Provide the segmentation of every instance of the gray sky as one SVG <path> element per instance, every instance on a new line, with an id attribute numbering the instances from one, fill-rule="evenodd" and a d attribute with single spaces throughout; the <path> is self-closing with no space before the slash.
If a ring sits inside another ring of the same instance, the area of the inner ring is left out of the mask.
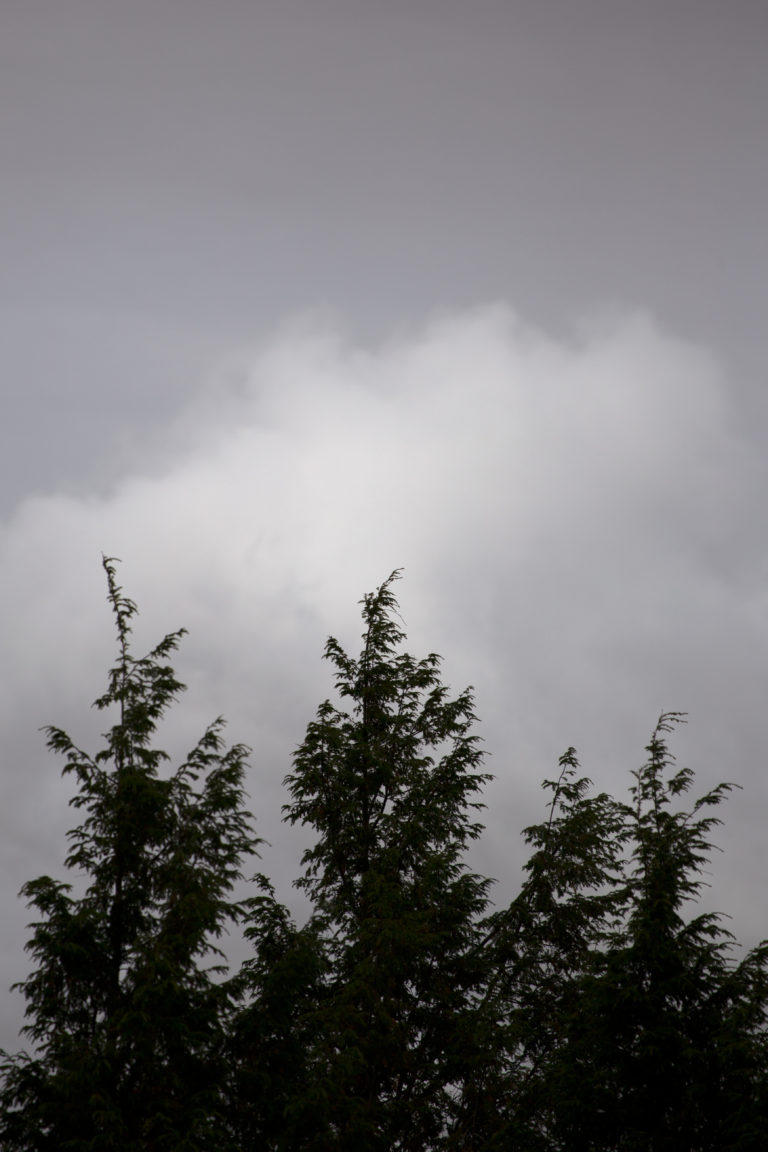
<path id="1" fill-rule="evenodd" d="M 190 689 L 164 733 L 174 751 L 187 749 L 205 723 L 223 711 L 232 738 L 253 745 L 252 797 L 260 832 L 274 843 L 263 861 L 288 899 L 302 840 L 276 823 L 291 752 L 330 684 L 319 654 L 329 630 L 354 646 L 359 629 L 356 601 L 398 565 L 406 569 L 399 591 L 413 651 L 439 650 L 453 686 L 474 682 L 494 782 L 479 864 L 513 892 L 522 858 L 518 831 L 540 815 L 539 781 L 572 742 L 598 784 L 622 792 L 662 709 L 687 709 L 691 720 L 673 746 L 704 787 L 724 777 L 743 785 L 725 809 L 711 897 L 748 942 L 768 933 L 764 881 L 766 616 L 764 312 L 768 274 L 768 16 L 762 1 L 480 0 L 356 0 L 5 0 L 0 11 L 0 293 L 0 469 L 0 617 L 6 673 L 0 688 L 3 767 L 0 983 L 24 976 L 25 911 L 15 895 L 23 880 L 58 866 L 73 813 L 38 726 L 59 723 L 86 744 L 100 727 L 90 709 L 113 655 L 99 553 L 121 555 L 123 583 L 142 609 L 138 646 L 182 624 L 190 629 L 178 666 Z M 0 998 L 0 1041 L 13 1046 L 20 1003 Z"/>

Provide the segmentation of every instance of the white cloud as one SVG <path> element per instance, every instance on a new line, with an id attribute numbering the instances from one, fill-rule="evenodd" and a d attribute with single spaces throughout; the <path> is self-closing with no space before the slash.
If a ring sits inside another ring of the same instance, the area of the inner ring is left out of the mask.
<path id="1" fill-rule="evenodd" d="M 642 315 L 605 317 L 581 325 L 567 342 L 534 330 L 501 305 L 445 318 L 375 349 L 359 348 L 328 321 L 294 326 L 220 374 L 168 431 L 165 453 L 126 477 L 107 499 L 37 498 L 23 504 L 0 532 L 0 578 L 6 676 L 2 689 L 4 837 L 13 890 L 1 894 L 9 923 L 24 924 L 13 898 L 21 880 L 56 865 L 72 813 L 62 806 L 67 791 L 35 728 L 59 722 L 84 741 L 100 730 L 87 705 L 101 689 L 113 639 L 98 557 L 102 551 L 122 557 L 121 580 L 142 611 L 135 643 L 145 647 L 178 625 L 190 628 L 178 664 L 191 689 L 167 727 L 170 745 L 183 749 L 219 711 L 229 717 L 231 737 L 254 745 L 252 789 L 260 832 L 275 843 L 264 865 L 286 879 L 296 873 L 297 841 L 277 827 L 282 778 L 305 725 L 331 682 L 319 656 L 328 631 L 354 646 L 359 630 L 356 601 L 398 566 L 406 568 L 399 590 L 413 650 L 436 649 L 445 656 L 445 676 L 457 688 L 473 681 L 496 782 L 482 862 L 497 876 L 518 867 L 520 827 L 537 817 L 538 783 L 568 743 L 579 745 L 585 770 L 621 790 L 662 708 L 689 708 L 692 724 L 678 744 L 704 780 L 732 778 L 748 786 L 750 803 L 730 805 L 730 820 L 743 822 L 723 861 L 725 903 L 749 933 L 762 930 L 749 850 L 764 852 L 755 811 L 767 798 L 760 761 L 762 679 L 766 663 L 765 554 L 758 530 L 763 472 L 756 453 L 732 429 L 727 380 L 707 352 L 676 340 Z M 12 977 L 24 971 L 19 940 L 5 946 Z"/>

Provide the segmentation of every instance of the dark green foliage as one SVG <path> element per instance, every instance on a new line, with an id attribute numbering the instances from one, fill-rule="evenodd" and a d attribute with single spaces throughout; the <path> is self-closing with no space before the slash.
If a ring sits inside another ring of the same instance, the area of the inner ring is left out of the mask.
<path id="1" fill-rule="evenodd" d="M 573 990 L 554 1062 L 552 1095 L 557 1104 L 553 1127 L 564 1149 L 670 1152 L 684 1148 L 696 1152 L 767 1147 L 765 1075 L 766 948 L 755 949 L 738 966 L 729 960 L 732 938 L 714 913 L 686 916 L 687 907 L 698 900 L 711 850 L 710 832 L 721 821 L 712 813 L 733 785 L 721 784 L 687 807 L 677 807 L 694 782 L 691 769 L 675 770 L 665 739 L 680 716 L 672 714 L 661 717 L 649 745 L 646 765 L 634 774 L 631 805 L 623 806 L 624 840 L 629 850 L 620 922 L 595 951 L 583 972 L 574 971 Z"/>
<path id="2" fill-rule="evenodd" d="M 546 822 L 526 828 L 524 835 L 532 850 L 521 891 L 507 909 L 490 917 L 488 937 L 489 981 L 487 995 L 496 1024 L 494 1083 L 486 1087 L 487 1098 L 493 1102 L 493 1116 L 485 1123 L 489 1133 L 487 1148 L 549 1149 L 559 1104 L 553 1093 L 553 1076 L 577 980 L 589 968 L 596 950 L 600 949 L 620 913 L 622 898 L 622 848 L 625 836 L 620 806 L 606 794 L 590 796 L 590 779 L 579 775 L 579 763 L 572 747 L 561 758 L 558 780 L 545 780 L 543 787 L 552 794 Z"/>
<path id="3" fill-rule="evenodd" d="M 336 701 L 323 702 L 294 757 L 284 818 L 310 832 L 298 886 L 310 904 L 306 924 L 297 925 L 260 874 L 249 898 L 234 904 L 231 888 L 257 847 L 241 789 L 246 748 L 225 749 L 217 720 L 179 768 L 169 773 L 153 741 L 157 724 L 182 688 L 168 662 L 183 633 L 172 633 L 145 658 L 135 659 L 128 645 L 135 608 L 116 584 L 114 563 L 104 561 L 120 653 L 98 708 L 118 711 L 102 750 L 90 758 L 59 729 L 48 729 L 48 747 L 64 756 L 84 819 L 71 833 L 67 866 L 77 877 L 73 886 L 42 876 L 22 890 L 37 914 L 28 948 L 36 966 L 23 984 L 32 1052 L 5 1058 L 0 1101 L 0 1147 L 15 1152 L 51 1150 L 153 1152 L 757 1152 L 768 1147 L 768 943 L 734 960 L 734 943 L 718 915 L 697 910 L 719 805 L 733 786 L 723 783 L 691 803 L 692 770 L 676 769 L 666 742 L 680 715 L 661 716 L 626 802 L 593 791 L 571 747 L 561 759 L 558 778 L 543 782 L 549 798 L 546 818 L 523 832 L 530 851 L 520 891 L 505 909 L 489 909 L 489 881 L 468 869 L 466 851 L 481 831 L 479 795 L 486 781 L 470 689 L 453 697 L 441 681 L 439 657 L 406 654 L 393 588 L 397 573 L 363 600 L 363 646 L 355 659 L 329 638 L 324 653 L 335 669 Z M 253 953 L 227 981 L 216 965 L 216 942 L 230 920 L 240 920 Z"/>
<path id="4" fill-rule="evenodd" d="M 284 907 L 277 902 L 267 881 L 261 878 L 262 894 L 248 902 L 246 935 L 253 945 L 254 957 L 245 963 L 235 984 L 242 1003 L 232 1022 L 226 1051 L 232 1072 L 229 1081 L 229 1119 L 235 1148 L 298 1150 L 314 1139 L 320 1123 L 309 1086 L 319 1078 L 318 1055 L 314 1050 L 315 1030 L 312 1023 L 318 1005 L 324 999 L 325 957 L 313 923 L 298 930 Z"/>
<path id="5" fill-rule="evenodd" d="M 368 1150 L 442 1148 L 456 1122 L 457 1096 L 477 1053 L 473 1017 L 483 969 L 477 955 L 478 920 L 485 907 L 488 882 L 466 869 L 464 850 L 481 829 L 469 816 L 479 805 L 475 797 L 483 782 L 471 692 L 452 698 L 439 678 L 439 658 L 431 654 L 420 661 L 400 650 L 404 636 L 397 621 L 392 577 L 363 601 L 363 649 L 355 660 L 330 638 L 324 656 L 334 664 L 340 705 L 324 702 L 294 758 L 294 770 L 286 780 L 292 800 L 285 808 L 288 820 L 309 825 L 316 838 L 304 855 L 305 872 L 299 884 L 312 900 L 313 914 L 304 936 L 281 925 L 278 971 L 290 974 L 290 1002 L 300 1004 L 309 977 L 299 958 L 311 956 L 314 1000 L 301 1006 L 298 1026 L 304 1038 L 303 1076 L 290 1110 L 292 1116 L 312 1115 L 313 1131 L 292 1135 L 292 1148 Z M 270 983 L 263 963 L 276 938 L 260 935 L 252 1017 L 270 1006 Z"/>
<path id="6" fill-rule="evenodd" d="M 71 833 L 66 866 L 80 878 L 77 887 L 45 877 L 27 883 L 22 892 L 38 915 L 28 947 L 37 967 L 19 986 L 27 1001 L 27 1031 L 34 1052 L 6 1059 L 0 1128 L 3 1149 L 143 1150 L 220 1149 L 223 1026 L 229 995 L 211 964 L 216 941 L 239 911 L 230 898 L 243 858 L 257 847 L 243 799 L 244 745 L 224 749 L 220 720 L 211 725 L 182 765 L 166 778 L 159 774 L 167 755 L 152 745 L 157 724 L 183 688 L 167 662 L 184 632 L 172 633 L 143 659 L 130 653 L 131 621 L 137 609 L 117 585 L 114 562 L 105 559 L 109 601 L 116 621 L 119 654 L 97 708 L 118 713 L 95 757 L 80 750 L 61 729 L 47 728 L 49 748 L 65 757 L 65 773 L 73 774 L 79 789 L 71 803 L 86 815 Z"/>
<path id="7" fill-rule="evenodd" d="M 580 776 L 573 748 L 562 757 L 560 779 L 544 784 L 553 793 L 548 820 L 524 833 L 532 851 L 521 891 L 508 908 L 489 918 L 487 1004 L 496 1028 L 490 1028 L 484 1074 L 465 1089 L 465 1106 L 474 1105 L 474 1147 L 492 1152 L 707 1152 L 768 1147 L 766 1012 L 768 1004 L 768 946 L 759 946 L 738 965 L 730 960 L 731 937 L 715 914 L 687 914 L 698 899 L 711 849 L 709 835 L 719 821 L 712 812 L 732 786 L 722 783 L 687 808 L 675 808 L 694 781 L 690 769 L 674 771 L 665 738 L 680 717 L 673 714 L 661 718 L 648 747 L 649 761 L 634 776 L 630 805 L 604 795 L 590 796 L 590 781 Z"/>

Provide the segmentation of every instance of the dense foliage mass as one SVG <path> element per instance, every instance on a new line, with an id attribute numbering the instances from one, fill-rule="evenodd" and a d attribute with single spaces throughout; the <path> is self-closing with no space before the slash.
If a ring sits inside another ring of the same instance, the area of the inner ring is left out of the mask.
<path id="1" fill-rule="evenodd" d="M 312 911 L 298 926 L 262 874 L 245 900 L 234 900 L 234 886 L 252 866 L 259 845 L 242 791 L 248 748 L 224 744 L 221 720 L 215 721 L 174 771 L 153 743 L 159 721 L 182 689 L 168 661 L 183 633 L 171 633 L 149 655 L 136 659 L 129 643 L 136 608 L 117 584 L 115 562 L 104 560 L 119 653 L 97 707 L 113 717 L 102 748 L 91 757 L 58 728 L 48 728 L 48 747 L 62 756 L 78 787 L 72 802 L 84 818 L 71 832 L 66 864 L 77 884 L 40 876 L 22 889 L 35 914 L 27 947 L 34 969 L 18 987 L 26 999 L 28 1051 L 1 1055 L 0 1146 L 9 1152 L 322 1152 L 716 1152 L 768 1148 L 768 944 L 733 960 L 732 939 L 716 915 L 696 912 L 717 807 L 731 787 L 724 783 L 691 803 L 692 772 L 675 768 L 667 743 L 679 715 L 661 716 L 625 801 L 593 792 L 572 748 L 563 754 L 543 822 L 524 831 L 530 854 L 517 896 L 501 910 L 490 905 L 490 882 L 467 867 L 466 848 L 483 830 L 477 818 L 485 781 L 471 690 L 452 696 L 441 680 L 438 656 L 416 659 L 404 651 L 392 577 L 363 600 L 363 645 L 356 659 L 330 638 L 324 654 L 335 669 L 335 700 L 321 703 L 286 777 L 285 819 L 309 831 L 298 883 Z M 216 941 L 231 923 L 241 924 L 252 953 L 238 971 L 228 972 Z"/>

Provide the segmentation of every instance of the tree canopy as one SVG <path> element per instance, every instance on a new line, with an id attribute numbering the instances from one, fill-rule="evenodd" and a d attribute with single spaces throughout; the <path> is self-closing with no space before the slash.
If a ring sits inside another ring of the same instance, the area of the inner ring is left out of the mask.
<path id="1" fill-rule="evenodd" d="M 523 830 L 529 857 L 512 901 L 500 908 L 492 902 L 492 881 L 469 868 L 467 851 L 480 834 L 485 772 L 472 689 L 452 693 L 443 681 L 440 657 L 409 655 L 395 593 L 398 571 L 362 600 L 362 649 L 350 656 L 332 636 L 324 647 L 335 689 L 309 724 L 285 779 L 284 819 L 307 830 L 297 883 L 310 907 L 299 924 L 256 864 L 259 848 L 243 787 L 249 748 L 226 745 L 218 718 L 176 768 L 155 742 L 159 722 L 184 689 L 169 663 L 185 631 L 170 633 L 146 656 L 134 657 L 130 639 L 136 607 L 118 585 L 115 560 L 104 559 L 108 598 L 117 633 L 117 657 L 96 707 L 111 719 L 101 749 L 90 755 L 58 727 L 47 728 L 48 749 L 63 757 L 80 822 L 71 830 L 64 865 L 70 880 L 39 876 L 21 890 L 34 914 L 27 946 L 33 970 L 17 987 L 26 1000 L 26 1050 L 1 1056 L 0 1145 L 7 1150 L 286 1152 L 638 1152 L 754 1150 L 768 1147 L 768 944 L 739 955 L 721 917 L 697 908 L 727 782 L 693 799 L 694 772 L 676 767 L 668 743 L 682 715 L 662 715 L 624 798 L 595 792 L 572 747 L 562 755 L 540 823 Z M 241 926 L 251 953 L 235 970 L 228 968 L 220 938 L 232 923 Z M 252 887 L 239 901 L 232 894 L 245 876 Z"/>

